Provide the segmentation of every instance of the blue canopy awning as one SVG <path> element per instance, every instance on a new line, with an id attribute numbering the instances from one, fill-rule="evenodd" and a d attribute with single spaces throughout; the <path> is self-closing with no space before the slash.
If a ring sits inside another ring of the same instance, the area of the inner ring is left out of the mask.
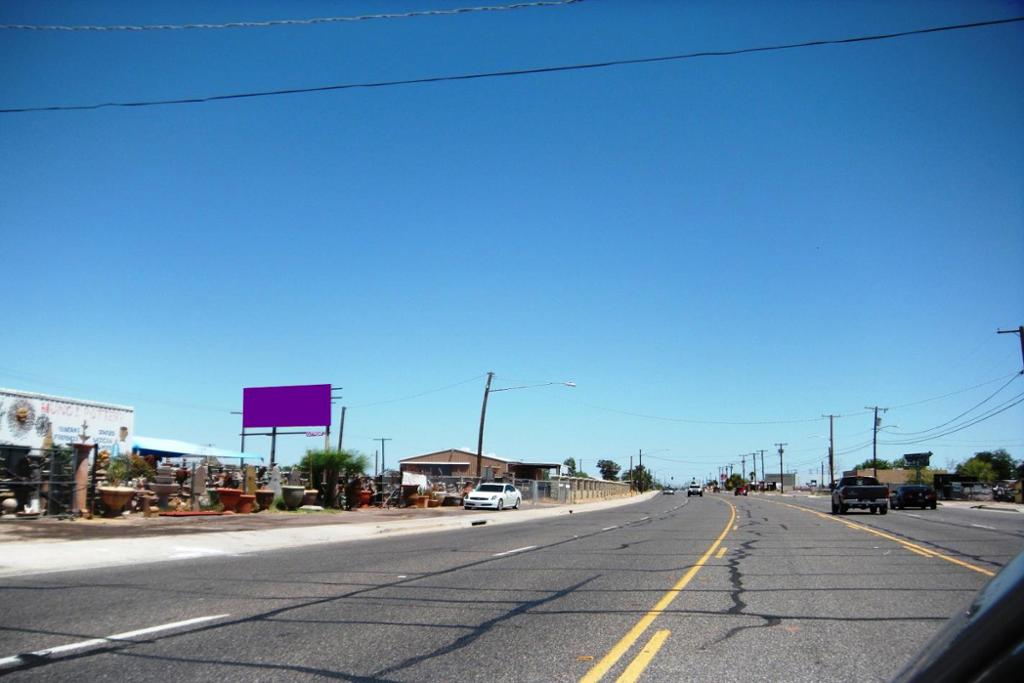
<path id="1" fill-rule="evenodd" d="M 133 451 L 141 455 L 152 455 L 170 457 L 208 457 L 220 459 L 230 459 L 256 461 L 263 461 L 263 456 L 257 453 L 243 453 L 179 440 L 140 436 L 133 436 Z"/>

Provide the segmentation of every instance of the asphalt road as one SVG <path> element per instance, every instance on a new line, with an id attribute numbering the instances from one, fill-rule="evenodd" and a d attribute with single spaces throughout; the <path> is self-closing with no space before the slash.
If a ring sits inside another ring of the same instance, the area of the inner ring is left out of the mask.
<path id="1" fill-rule="evenodd" d="M 832 517 L 823 501 L 807 498 L 707 496 L 663 496 L 618 508 L 517 524 L 259 553 L 8 579 L 0 589 L 0 673 L 11 680 L 256 681 L 335 679 L 349 681 L 559 681 L 800 680 L 888 680 L 1024 543 L 1024 515 L 965 509 Z M 117 641 L 82 642 L 152 628 Z M 62 645 L 68 649 L 50 654 L 30 654 Z"/>

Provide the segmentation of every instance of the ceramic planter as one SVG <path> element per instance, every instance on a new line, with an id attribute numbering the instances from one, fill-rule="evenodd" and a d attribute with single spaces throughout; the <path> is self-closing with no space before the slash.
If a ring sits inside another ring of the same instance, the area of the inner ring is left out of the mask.
<path id="1" fill-rule="evenodd" d="M 361 490 L 359 494 L 358 503 L 359 507 L 367 507 L 370 505 L 372 493 L 368 490 Z"/>
<path id="2" fill-rule="evenodd" d="M 316 505 L 319 491 L 315 489 L 305 489 L 304 492 L 303 505 Z"/>
<path id="3" fill-rule="evenodd" d="M 222 505 L 224 512 L 235 511 L 242 493 L 242 489 L 228 488 L 217 488 L 216 490 L 219 500 Z"/>
<path id="4" fill-rule="evenodd" d="M 96 489 L 99 493 L 106 512 L 106 517 L 115 517 L 119 516 L 127 504 L 129 503 L 136 492 L 134 488 L 121 486 L 101 486 Z"/>
<path id="5" fill-rule="evenodd" d="M 255 494 L 241 494 L 237 504 L 237 512 L 241 514 L 248 514 L 252 513 L 255 500 Z"/>
<path id="6" fill-rule="evenodd" d="M 304 486 L 281 485 L 281 493 L 287 508 L 294 510 L 303 505 L 304 491 Z"/>
<path id="7" fill-rule="evenodd" d="M 275 497 L 274 491 L 270 489 L 260 489 L 255 492 L 256 503 L 261 511 L 269 509 L 272 505 Z"/>

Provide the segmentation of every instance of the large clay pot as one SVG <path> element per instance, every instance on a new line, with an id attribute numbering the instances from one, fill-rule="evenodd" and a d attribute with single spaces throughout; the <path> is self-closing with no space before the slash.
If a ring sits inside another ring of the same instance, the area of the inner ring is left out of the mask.
<path id="1" fill-rule="evenodd" d="M 239 500 L 237 506 L 237 512 L 241 514 L 248 514 L 252 513 L 255 499 L 255 494 L 243 494 L 239 496 Z"/>
<path id="2" fill-rule="evenodd" d="M 286 507 L 293 510 L 303 505 L 304 491 L 304 486 L 282 485 L 281 490 Z"/>
<path id="3" fill-rule="evenodd" d="M 254 494 L 258 506 L 261 511 L 269 509 L 272 505 L 275 497 L 274 491 L 270 489 L 259 489 Z"/>
<path id="4" fill-rule="evenodd" d="M 216 490 L 219 500 L 222 505 L 224 512 L 235 511 L 242 493 L 242 489 L 228 488 L 217 488 Z"/>
<path id="5" fill-rule="evenodd" d="M 372 492 L 368 490 L 361 490 L 359 493 L 358 503 L 359 507 L 369 507 L 371 500 Z"/>
<path id="6" fill-rule="evenodd" d="M 304 492 L 303 505 L 317 505 L 317 500 L 319 493 L 319 491 L 315 489 L 305 489 Z"/>
<path id="7" fill-rule="evenodd" d="M 137 491 L 134 488 L 121 486 L 101 486 L 96 489 L 99 493 L 106 512 L 106 517 L 115 517 L 119 516 L 125 507 L 131 500 Z"/>

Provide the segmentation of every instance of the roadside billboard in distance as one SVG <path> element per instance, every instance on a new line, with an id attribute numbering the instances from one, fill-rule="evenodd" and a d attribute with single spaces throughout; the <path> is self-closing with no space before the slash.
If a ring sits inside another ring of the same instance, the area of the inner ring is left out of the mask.
<path id="1" fill-rule="evenodd" d="M 273 387 L 252 387 L 243 389 L 243 428 L 264 427 L 293 427 L 328 426 L 331 422 L 331 384 L 312 385 L 279 386 Z"/>

